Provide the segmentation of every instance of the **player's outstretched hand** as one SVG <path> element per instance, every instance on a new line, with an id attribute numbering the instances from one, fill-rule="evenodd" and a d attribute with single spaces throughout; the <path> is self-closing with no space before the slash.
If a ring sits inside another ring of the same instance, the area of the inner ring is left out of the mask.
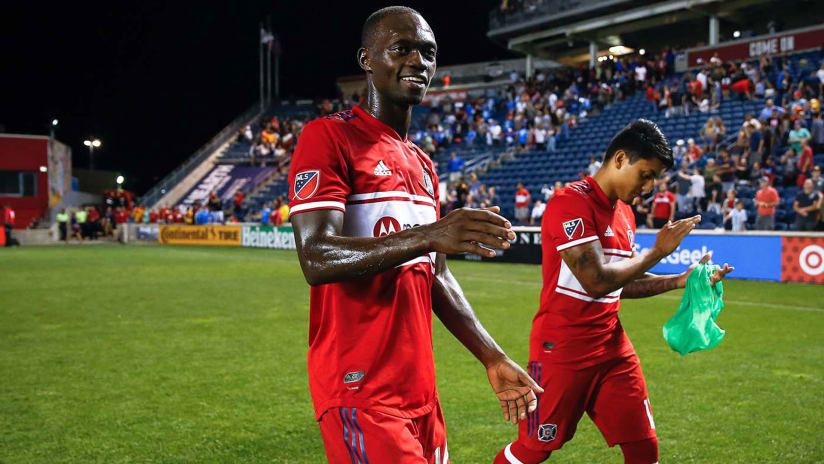
<path id="1" fill-rule="evenodd" d="M 423 227 L 433 250 L 444 254 L 471 253 L 484 257 L 495 257 L 495 252 L 483 246 L 495 247 L 501 249 L 508 249 L 510 245 L 509 240 L 515 239 L 515 235 L 511 228 L 511 223 L 499 214 L 500 208 L 496 206 L 483 209 L 463 208 L 455 210 L 436 222 Z"/>
<path id="2" fill-rule="evenodd" d="M 505 420 L 517 424 L 518 420 L 525 420 L 527 413 L 533 412 L 537 406 L 537 400 L 536 393 L 542 393 L 543 389 L 519 366 L 507 357 L 487 367 L 487 372 L 490 383 L 500 403 Z"/>
<path id="3" fill-rule="evenodd" d="M 735 268 L 727 264 L 729 263 L 724 263 L 723 267 L 718 269 L 713 272 L 709 283 L 713 286 L 718 282 L 722 281 L 726 275 L 734 270 Z M 689 274 L 697 264 L 692 264 L 684 273 L 679 276 L 678 284 L 679 288 L 684 288 Z M 711 252 L 704 255 L 698 264 L 705 264 L 711 259 L 712 255 Z"/>
<path id="4" fill-rule="evenodd" d="M 695 216 L 668 223 L 661 228 L 657 235 L 654 247 L 660 255 L 665 256 L 670 254 L 678 247 L 685 236 L 690 233 L 701 220 L 701 215 Z"/>

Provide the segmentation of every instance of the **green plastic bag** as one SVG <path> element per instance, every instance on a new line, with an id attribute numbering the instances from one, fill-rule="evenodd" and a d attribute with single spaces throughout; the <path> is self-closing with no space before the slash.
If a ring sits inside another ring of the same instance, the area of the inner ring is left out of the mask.
<path id="1" fill-rule="evenodd" d="M 710 285 L 710 279 L 713 271 L 719 269 L 718 265 L 698 264 L 689 274 L 681 302 L 677 311 L 663 326 L 663 335 L 672 350 L 676 351 L 683 355 L 698 351 L 711 349 L 719 344 L 725 336 L 725 331 L 718 326 L 715 321 L 724 305 L 722 300 L 723 292 L 723 286 L 721 282 L 717 282 L 714 287 Z"/>

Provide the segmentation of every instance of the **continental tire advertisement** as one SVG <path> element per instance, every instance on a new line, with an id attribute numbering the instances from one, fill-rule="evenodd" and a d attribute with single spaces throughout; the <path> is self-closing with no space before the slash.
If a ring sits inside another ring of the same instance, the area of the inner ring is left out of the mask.
<path id="1" fill-rule="evenodd" d="M 160 244 L 177 245 L 203 245 L 226 246 L 241 246 L 241 226 L 223 226 L 219 225 L 209 226 L 175 225 L 159 225 L 158 240 Z"/>
<path id="2" fill-rule="evenodd" d="M 277 249 L 287 249 L 292 250 L 296 249 L 293 229 L 289 227 L 253 226 L 243 226 L 242 238 L 242 242 L 241 246 L 246 247 Z"/>

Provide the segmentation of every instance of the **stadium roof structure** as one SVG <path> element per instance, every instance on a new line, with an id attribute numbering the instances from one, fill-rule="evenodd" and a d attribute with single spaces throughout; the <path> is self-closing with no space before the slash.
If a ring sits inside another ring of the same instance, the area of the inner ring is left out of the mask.
<path id="1" fill-rule="evenodd" d="M 723 40 L 732 40 L 734 30 L 743 37 L 769 32 L 769 22 L 773 21 L 773 27 L 800 27 L 821 22 L 824 12 L 813 0 L 787 0 L 780 3 L 773 0 L 562 0 L 542 3 L 531 11 L 504 14 L 497 10 L 490 12 L 490 28 L 486 36 L 507 48 L 537 58 L 551 59 L 569 65 L 583 64 L 588 61 L 593 65 L 598 56 L 623 54 L 609 52 L 610 47 L 626 46 L 623 52 L 628 53 L 643 48 L 659 50 L 667 46 L 682 48 L 699 45 L 714 45 Z"/>

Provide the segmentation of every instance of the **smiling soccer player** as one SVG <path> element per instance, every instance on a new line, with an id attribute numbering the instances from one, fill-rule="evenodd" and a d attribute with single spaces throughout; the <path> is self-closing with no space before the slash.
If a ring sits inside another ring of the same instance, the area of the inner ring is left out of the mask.
<path id="1" fill-rule="evenodd" d="M 509 222 L 497 214 L 498 208 L 457 210 L 440 219 L 437 172 L 429 156 L 406 138 L 413 106 L 421 102 L 435 72 L 437 45 L 431 28 L 416 11 L 403 7 L 389 7 L 373 13 L 364 24 L 357 62 L 366 74 L 368 92 L 365 105 L 310 122 L 302 133 L 290 167 L 291 213 L 301 267 L 311 288 L 308 366 L 310 389 L 328 460 L 333 463 L 419 463 L 442 464 L 449 462 L 444 420 L 437 395 L 432 344 L 432 312 L 482 363 L 506 418 L 516 422 L 535 407 L 535 392 L 542 391 L 524 370 L 511 361 L 483 328 L 446 265 L 445 254 L 467 252 L 489 257 L 495 253 L 481 245 L 507 248 L 514 235 Z"/>

